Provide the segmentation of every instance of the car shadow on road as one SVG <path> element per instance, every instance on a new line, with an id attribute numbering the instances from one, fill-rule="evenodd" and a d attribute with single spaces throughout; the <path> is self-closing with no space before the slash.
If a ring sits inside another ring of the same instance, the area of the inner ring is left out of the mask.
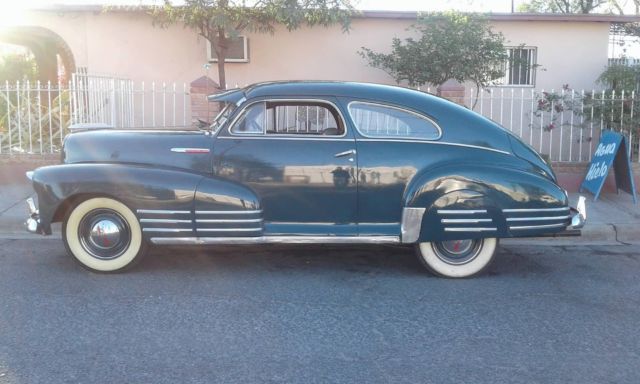
<path id="1" fill-rule="evenodd" d="M 310 271 L 316 273 L 339 271 L 368 274 L 379 272 L 405 274 L 425 274 L 415 255 L 413 246 L 367 245 L 279 245 L 237 246 L 152 248 L 146 258 L 134 270 L 141 273 L 159 270 L 189 270 L 206 273 L 207 270 L 248 271 L 266 270 L 273 272 Z"/>
<path id="2" fill-rule="evenodd" d="M 152 247 L 147 257 L 131 272 L 136 273 L 152 273 L 158 271 L 205 273 L 212 271 L 243 272 L 249 273 L 263 271 L 274 273 L 314 273 L 319 274 L 339 271 L 356 274 L 419 275 L 431 277 L 418 260 L 413 246 L 394 245 L 279 245 L 195 247 Z M 486 277 L 504 275 L 527 276 L 533 274 L 547 274 L 552 268 L 534 256 L 520 253 L 518 247 L 500 247 L 494 261 L 482 275 Z"/>
<path id="3" fill-rule="evenodd" d="M 354 275 L 417 276 L 432 277 L 420 263 L 412 246 L 399 245 L 273 245 L 244 245 L 208 246 L 152 247 L 148 255 L 136 266 L 125 274 L 140 275 L 166 274 L 177 275 L 211 275 L 218 273 L 245 275 L 266 273 L 277 274 L 330 274 L 336 272 Z M 569 252 L 563 247 L 538 247 L 510 245 L 499 247 L 493 262 L 485 272 L 475 278 L 489 278 L 497 276 L 525 277 L 555 273 L 563 273 L 575 267 L 580 258 L 560 256 Z M 12 262 L 28 263 L 36 270 L 40 267 L 66 274 L 83 270 L 66 252 L 60 240 L 52 240 L 31 243 L 38 246 L 33 249 L 29 246 L 21 252 L 21 257 Z M 605 252 L 608 247 L 586 246 L 571 249 L 571 254 L 579 255 L 590 250 Z M 0 244 L 9 252 L 19 240 L 2 240 Z M 626 248 L 622 247 L 611 256 L 623 254 Z M 9 256 L 0 251 L 0 260 Z"/>

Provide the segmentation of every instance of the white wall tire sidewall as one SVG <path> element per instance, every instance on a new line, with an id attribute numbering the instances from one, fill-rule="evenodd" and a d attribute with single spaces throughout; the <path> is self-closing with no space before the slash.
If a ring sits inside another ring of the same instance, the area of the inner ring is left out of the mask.
<path id="1" fill-rule="evenodd" d="M 81 203 L 73 209 L 65 225 L 65 239 L 68 247 L 73 256 L 82 264 L 91 269 L 103 272 L 107 272 L 116 271 L 124 268 L 134 261 L 141 249 L 142 245 L 142 234 L 140 226 L 134 213 L 125 205 L 115 200 L 108 198 L 91 198 Z M 82 246 L 78 234 L 78 228 L 83 218 L 87 213 L 99 208 L 104 208 L 114 210 L 126 220 L 131 232 L 129 246 L 123 254 L 115 259 L 103 260 L 94 257 L 85 250 Z"/>
<path id="2" fill-rule="evenodd" d="M 493 259 L 497 246 L 498 242 L 496 238 L 485 238 L 477 256 L 472 260 L 465 264 L 453 265 L 445 262 L 438 257 L 434 251 L 432 243 L 428 242 L 419 243 L 419 255 L 424 263 L 436 273 L 449 278 L 462 278 L 472 276 L 482 271 Z"/>

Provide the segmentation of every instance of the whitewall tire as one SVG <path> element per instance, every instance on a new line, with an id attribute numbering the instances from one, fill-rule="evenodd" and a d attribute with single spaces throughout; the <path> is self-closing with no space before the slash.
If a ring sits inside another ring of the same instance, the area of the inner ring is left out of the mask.
<path id="1" fill-rule="evenodd" d="M 420 260 L 426 268 L 435 274 L 443 277 L 452 278 L 464 278 L 473 276 L 482 272 L 492 261 L 494 257 L 498 242 L 497 238 L 484 238 L 486 239 L 461 240 L 434 242 L 427 242 L 419 243 L 416 248 Z"/>
<path id="2" fill-rule="evenodd" d="M 146 245 L 142 237 L 142 232 L 135 214 L 124 204 L 114 199 L 103 197 L 89 198 L 75 206 L 64 222 L 62 228 L 63 241 L 67 250 L 83 267 L 96 272 L 114 272 L 126 269 L 136 264 L 143 256 L 146 250 Z"/>

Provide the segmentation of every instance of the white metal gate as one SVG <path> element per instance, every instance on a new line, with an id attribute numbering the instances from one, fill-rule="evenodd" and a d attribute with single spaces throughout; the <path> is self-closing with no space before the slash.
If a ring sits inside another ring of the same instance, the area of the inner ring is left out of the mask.
<path id="1" fill-rule="evenodd" d="M 72 108 L 71 119 L 71 124 L 86 123 L 101 123 L 120 128 L 134 127 L 134 86 L 132 80 L 98 75 L 91 75 L 81 72 L 72 74 L 71 85 L 71 104 Z"/>

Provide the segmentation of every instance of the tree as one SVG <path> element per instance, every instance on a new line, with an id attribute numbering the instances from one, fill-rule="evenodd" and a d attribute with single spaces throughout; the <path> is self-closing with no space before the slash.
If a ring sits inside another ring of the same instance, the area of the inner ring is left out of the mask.
<path id="1" fill-rule="evenodd" d="M 226 88 L 225 62 L 230 42 L 244 32 L 274 33 L 276 24 L 282 24 L 290 31 L 305 25 L 310 26 L 320 25 L 325 27 L 337 23 L 341 24 L 344 31 L 348 31 L 350 26 L 350 19 L 354 10 L 349 0 L 259 0 L 247 2 L 247 0 L 184 0 L 181 5 L 173 5 L 170 0 L 165 0 L 164 6 L 151 8 L 151 14 L 155 25 L 166 27 L 172 24 L 180 23 L 194 30 L 212 44 L 218 60 L 217 64 L 219 85 L 222 90 Z"/>
<path id="2" fill-rule="evenodd" d="M 460 82 L 471 81 L 478 87 L 488 86 L 492 81 L 504 76 L 504 64 L 508 58 L 502 33 L 493 32 L 487 19 L 480 16 L 455 12 L 446 12 L 421 15 L 418 20 L 409 30 L 417 32 L 421 37 L 415 39 L 410 37 L 404 39 L 392 38 L 392 53 L 379 53 L 364 47 L 358 52 L 371 66 L 384 70 L 398 83 L 405 81 L 412 87 L 428 84 L 439 86 L 448 80 L 453 79 Z"/>
<path id="3" fill-rule="evenodd" d="M 609 12 L 613 9 L 615 9 L 622 13 L 622 7 L 618 0 L 533 0 L 522 4 L 518 7 L 518 11 L 523 12 L 560 13 L 587 14 L 597 12 Z"/>
<path id="4" fill-rule="evenodd" d="M 622 63 L 619 64 L 613 64 L 606 67 L 606 68 L 599 77 L 597 81 L 608 90 L 615 91 L 619 93 L 624 91 L 628 94 L 637 89 L 640 78 L 640 65 L 626 65 Z"/>
<path id="5" fill-rule="evenodd" d="M 35 81 L 38 76 L 38 68 L 35 60 L 31 54 L 12 53 L 0 57 L 0 81 L 4 81 L 7 80 L 11 82 L 28 80 L 31 81 Z"/>

